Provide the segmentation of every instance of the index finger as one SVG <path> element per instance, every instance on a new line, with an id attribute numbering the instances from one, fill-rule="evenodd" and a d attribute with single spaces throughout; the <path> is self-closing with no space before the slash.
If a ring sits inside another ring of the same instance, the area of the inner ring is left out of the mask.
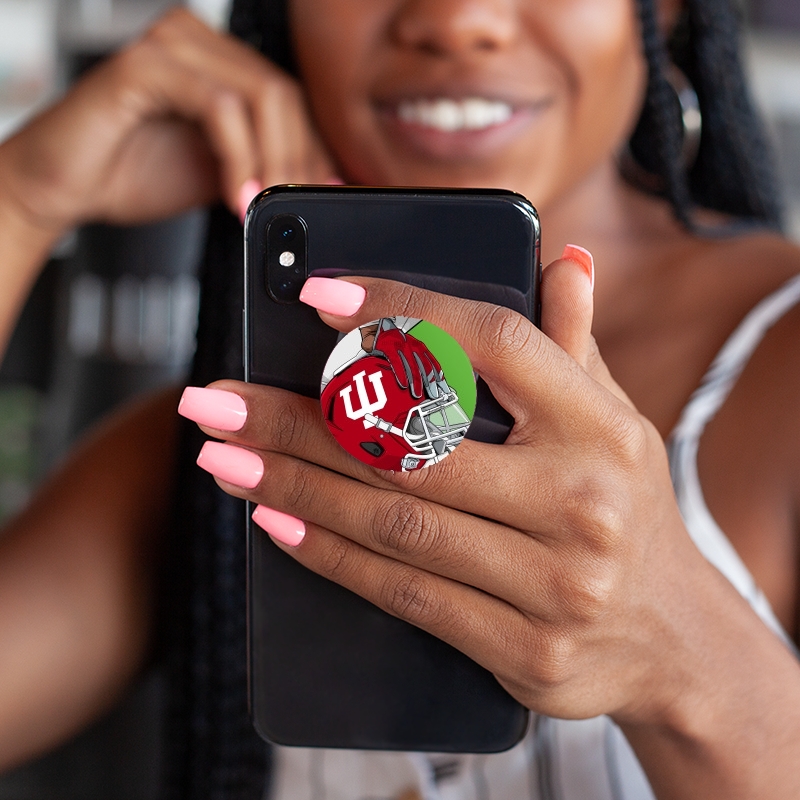
<path id="1" fill-rule="evenodd" d="M 597 388 L 581 368 L 527 318 L 503 306 L 440 294 L 402 283 L 381 279 L 349 276 L 335 279 L 317 277 L 309 278 L 300 296 L 302 301 L 318 309 L 324 322 L 337 330 L 348 331 L 377 318 L 394 315 L 423 319 L 443 329 L 457 340 L 469 357 L 475 370 L 485 379 L 499 403 L 513 415 L 518 424 L 530 418 L 533 405 L 539 415 L 557 412 L 556 416 L 563 419 L 571 404 L 577 401 L 585 411 L 585 393 Z"/>

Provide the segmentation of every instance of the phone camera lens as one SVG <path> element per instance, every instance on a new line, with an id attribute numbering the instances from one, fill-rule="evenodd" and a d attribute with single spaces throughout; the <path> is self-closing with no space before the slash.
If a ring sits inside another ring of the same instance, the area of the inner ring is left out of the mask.
<path id="1" fill-rule="evenodd" d="M 266 255 L 267 288 L 273 299 L 281 303 L 293 303 L 297 301 L 304 282 L 307 268 L 307 228 L 303 219 L 295 214 L 279 214 L 270 221 L 267 228 Z"/>

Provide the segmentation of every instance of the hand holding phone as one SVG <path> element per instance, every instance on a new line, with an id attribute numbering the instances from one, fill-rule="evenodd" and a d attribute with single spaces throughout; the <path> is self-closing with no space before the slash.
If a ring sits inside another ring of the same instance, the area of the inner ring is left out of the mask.
<path id="1" fill-rule="evenodd" d="M 676 504 L 662 441 L 654 427 L 641 417 L 610 376 L 591 337 L 592 306 L 591 256 L 581 259 L 566 253 L 545 271 L 542 332 L 512 310 L 370 278 L 321 281 L 313 303 L 324 323 L 342 334 L 391 314 L 417 317 L 450 330 L 516 420 L 506 447 L 465 442 L 441 466 L 412 475 L 379 473 L 348 457 L 329 436 L 315 400 L 273 388 L 231 383 L 216 386 L 241 394 L 250 414 L 242 431 L 224 437 L 256 451 L 264 466 L 263 477 L 253 491 L 224 484 L 228 492 L 267 507 L 259 523 L 289 561 L 350 590 L 340 596 L 328 595 L 283 644 L 265 672 L 288 681 L 261 687 L 261 721 L 296 722 L 295 732 L 308 735 L 307 723 L 338 709 L 341 713 L 329 731 L 351 746 L 379 747 L 386 742 L 446 742 L 453 749 L 509 743 L 510 719 L 490 687 L 430 643 L 447 642 L 482 665 L 522 704 L 542 715 L 578 719 L 604 714 L 631 725 L 661 723 L 663 710 L 673 698 L 674 676 L 685 670 L 684 649 L 671 647 L 685 632 L 683 622 L 706 590 L 692 579 L 706 580 L 707 567 L 686 533 Z M 277 607 L 295 613 L 309 600 L 303 569 L 283 580 L 277 569 L 260 577 L 277 586 Z M 347 316 L 323 303 L 354 284 L 356 302 Z M 343 668 L 336 681 L 314 670 L 321 664 Z M 688 576 L 687 592 L 675 593 L 674 574 Z M 278 536 L 287 517 L 293 524 L 294 541 Z M 400 620 L 434 636 L 415 640 Z M 351 592 L 373 604 L 346 608 Z M 325 642 L 330 623 L 337 624 L 335 640 Z"/>

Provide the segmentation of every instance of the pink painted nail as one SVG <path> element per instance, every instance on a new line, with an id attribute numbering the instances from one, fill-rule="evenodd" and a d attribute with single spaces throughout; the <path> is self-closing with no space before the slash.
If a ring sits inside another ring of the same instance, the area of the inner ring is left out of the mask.
<path id="1" fill-rule="evenodd" d="M 203 446 L 197 458 L 197 464 L 216 477 L 241 487 L 252 489 L 258 485 L 263 475 L 264 468 L 262 459 L 253 452 L 236 446 L 218 442 L 208 441 Z"/>
<path id="2" fill-rule="evenodd" d="M 578 264 L 583 268 L 590 280 L 592 292 L 594 288 L 595 276 L 593 257 L 589 251 L 582 247 L 571 244 L 567 244 L 564 249 L 561 258 L 573 261 Z"/>
<path id="3" fill-rule="evenodd" d="M 306 528 L 302 520 L 290 515 L 269 508 L 258 504 L 252 515 L 252 520 L 274 538 L 283 543 L 293 547 L 298 546 L 305 536 Z"/>
<path id="4" fill-rule="evenodd" d="M 360 309 L 364 301 L 366 294 L 365 289 L 357 284 L 342 280 L 320 277 L 312 277 L 307 279 L 299 296 L 299 300 L 317 309 L 337 316 L 350 317 Z"/>
<path id="5" fill-rule="evenodd" d="M 255 179 L 247 179 L 242 185 L 239 191 L 238 198 L 238 207 L 240 219 L 243 223 L 250 203 L 253 199 L 262 189 L 260 182 Z"/>
<path id="6" fill-rule="evenodd" d="M 193 421 L 206 426 L 226 431 L 239 431 L 243 426 L 247 417 L 247 410 L 245 402 L 241 396 L 229 391 L 197 387 L 185 387 L 178 408 L 178 413 Z"/>

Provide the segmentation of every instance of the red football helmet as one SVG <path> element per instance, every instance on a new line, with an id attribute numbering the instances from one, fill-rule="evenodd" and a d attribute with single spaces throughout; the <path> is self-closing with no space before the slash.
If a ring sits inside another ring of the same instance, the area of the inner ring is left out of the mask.
<path id="1" fill-rule="evenodd" d="M 415 470 L 437 462 L 449 454 L 464 437 L 470 421 L 459 405 L 457 394 L 442 381 L 436 398 L 413 398 L 410 385 L 404 388 L 399 385 L 392 367 L 386 359 L 375 355 L 368 355 L 352 363 L 328 382 L 321 396 L 323 412 L 330 430 L 345 449 L 360 460 L 382 469 L 397 471 Z"/>

